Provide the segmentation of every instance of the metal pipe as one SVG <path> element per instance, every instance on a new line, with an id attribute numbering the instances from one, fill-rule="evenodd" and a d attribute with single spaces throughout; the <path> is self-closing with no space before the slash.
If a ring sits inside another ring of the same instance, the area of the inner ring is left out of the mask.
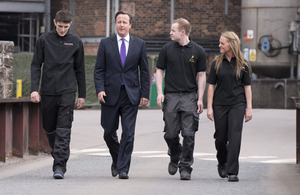
<path id="1" fill-rule="evenodd" d="M 107 38 L 110 34 L 109 35 L 110 29 L 110 0 L 107 0 L 107 6 L 106 13 L 107 11 L 106 18 L 106 36 Z"/>
<path id="2" fill-rule="evenodd" d="M 31 14 L 29 17 L 29 44 L 28 42 L 29 48 L 29 52 L 32 52 L 32 44 L 33 46 L 32 34 L 33 22 L 32 21 L 34 16 Z"/>
<path id="3" fill-rule="evenodd" d="M 300 79 L 300 53 L 298 56 L 298 60 L 297 71 L 297 79 Z"/>
<path id="4" fill-rule="evenodd" d="M 70 28 L 70 32 L 74 32 L 75 18 L 74 4 L 74 0 L 69 0 L 70 10 L 70 11 L 72 15 L 72 24 Z"/>
<path id="5" fill-rule="evenodd" d="M 294 53 L 293 55 L 294 51 L 292 51 L 291 58 L 290 74 L 290 79 L 294 79 Z M 293 41 L 293 36 L 294 36 L 292 33 L 292 39 Z M 293 45 L 293 42 L 292 43 Z"/>
<path id="6" fill-rule="evenodd" d="M 296 104 L 296 164 L 300 164 L 300 104 L 298 104 L 300 103 Z"/>
<path id="7" fill-rule="evenodd" d="M 45 32 L 49 32 L 51 29 L 50 25 L 51 23 L 50 13 L 51 11 L 50 12 L 51 6 L 51 1 L 49 0 L 45 0 L 45 12 L 44 16 L 45 20 L 44 19 L 45 23 Z"/>
<path id="8" fill-rule="evenodd" d="M 287 109 L 287 79 L 284 79 L 284 109 Z"/>
<path id="9" fill-rule="evenodd" d="M 300 8 L 298 8 L 298 12 L 297 14 L 296 21 L 299 21 L 296 24 L 295 45 L 296 52 L 300 52 L 299 44 L 300 38 L 300 25 L 299 20 Z M 297 79 L 300 79 L 300 54 L 298 54 L 297 73 Z"/>
<path id="10" fill-rule="evenodd" d="M 170 29 L 173 23 L 174 17 L 174 0 L 171 0 L 171 4 L 170 17 Z"/>
<path id="11" fill-rule="evenodd" d="M 227 17 L 228 13 L 228 0 L 225 0 L 225 14 Z"/>
<path id="12" fill-rule="evenodd" d="M 112 14 L 112 24 L 111 29 L 112 27 L 112 33 L 115 34 L 116 34 L 115 23 L 115 17 L 114 19 L 115 14 L 119 11 L 119 1 L 117 0 L 113 1 L 112 2 L 112 11 L 113 9 Z"/>

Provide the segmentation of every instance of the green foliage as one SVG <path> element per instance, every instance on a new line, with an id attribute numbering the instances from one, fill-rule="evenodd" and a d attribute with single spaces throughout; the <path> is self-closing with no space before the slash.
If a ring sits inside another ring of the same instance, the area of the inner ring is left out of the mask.
<path id="1" fill-rule="evenodd" d="M 30 67 L 33 55 L 34 54 L 24 53 L 14 53 L 13 56 L 14 61 L 13 68 L 13 97 L 16 97 L 16 81 L 17 79 L 21 79 L 22 81 L 22 96 L 30 96 Z"/>
<path id="2" fill-rule="evenodd" d="M 13 73 L 13 79 L 14 83 L 13 90 L 14 90 L 13 97 L 16 97 L 16 80 L 21 78 L 22 82 L 22 96 L 30 96 L 30 87 L 31 83 L 30 74 L 30 68 L 33 55 L 31 52 L 31 54 L 27 53 L 14 53 L 13 58 L 14 58 Z M 88 106 L 94 106 L 99 105 L 99 103 L 96 95 L 94 83 L 94 69 L 96 61 L 96 56 L 94 55 L 86 55 L 85 58 L 86 83 L 86 89 L 87 95 L 85 101 L 85 105 Z M 148 57 L 150 76 L 152 76 L 153 72 L 152 67 L 156 66 L 156 61 L 155 64 L 152 62 L 153 56 Z"/>

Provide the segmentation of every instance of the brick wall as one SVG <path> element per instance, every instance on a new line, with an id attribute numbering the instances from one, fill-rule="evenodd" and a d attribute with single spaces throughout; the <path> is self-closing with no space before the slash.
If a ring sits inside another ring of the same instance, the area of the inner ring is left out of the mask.
<path id="1" fill-rule="evenodd" d="M 69 4 L 69 0 L 51 0 L 51 20 L 50 25 L 51 23 L 51 29 L 55 28 L 54 27 L 53 20 L 55 18 L 56 12 L 62 9 L 68 9 L 69 11 L 70 7 Z"/>
<path id="2" fill-rule="evenodd" d="M 241 31 L 241 0 L 232 0 L 228 1 L 228 15 L 225 17 L 225 1 L 215 0 L 174 0 L 174 19 L 181 17 L 185 18 L 190 21 L 192 26 L 191 39 L 218 39 L 222 31 L 227 30 L 235 31 L 239 36 Z M 170 26 L 170 0 L 120 0 L 119 3 L 120 9 L 127 11 L 134 16 L 131 32 L 131 34 L 141 38 L 169 38 Z M 106 0 L 74 0 L 74 32 L 81 37 L 106 37 Z M 69 0 L 51 0 L 51 17 L 54 18 L 57 11 L 61 9 L 70 9 Z M 94 52 L 98 48 L 91 48 L 96 44 L 86 44 L 86 54 L 97 54 Z"/>
<path id="3" fill-rule="evenodd" d="M 101 36 L 101 37 L 105 36 L 106 32 L 106 0 L 75 0 L 74 2 L 75 22 L 74 29 L 76 34 L 80 36 Z"/>
<path id="4" fill-rule="evenodd" d="M 241 0 L 232 0 L 228 1 L 228 15 L 225 17 L 225 1 L 215 0 L 174 0 L 174 19 L 181 17 L 186 18 L 192 25 L 192 30 L 191 37 L 198 39 L 208 39 L 219 38 L 220 33 L 225 30 L 234 30 L 239 36 L 241 25 Z M 131 33 L 141 38 L 162 37 L 169 37 L 170 25 L 170 0 L 137 0 L 133 1 L 123 0 L 119 1 L 120 8 L 129 12 L 134 16 L 133 27 L 132 25 Z M 89 36 L 105 36 L 106 29 L 106 0 L 74 0 L 74 6 L 75 16 L 74 27 L 75 33 L 82 37 Z M 62 8 L 69 9 L 69 0 L 51 0 L 51 18 L 55 18 L 55 13 Z"/>
<path id="5" fill-rule="evenodd" d="M 212 39 L 219 38 L 220 33 L 225 30 L 232 30 L 239 34 L 240 34 L 241 18 L 241 0 L 234 0 L 228 1 L 228 15 L 225 17 L 225 2 L 218 0 L 178 0 L 174 2 L 174 19 L 182 17 L 186 19 L 191 23 L 192 27 L 191 37 L 195 39 Z M 170 25 L 170 0 L 154 0 L 150 1 L 132 1 L 135 5 L 135 17 L 131 33 L 143 38 L 156 37 L 169 37 Z M 120 1 L 120 7 L 126 10 L 127 5 L 126 1 Z"/>

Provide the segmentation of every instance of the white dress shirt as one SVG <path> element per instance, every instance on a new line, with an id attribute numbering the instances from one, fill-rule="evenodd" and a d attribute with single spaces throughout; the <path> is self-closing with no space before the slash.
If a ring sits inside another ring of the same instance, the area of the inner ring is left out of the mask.
<path id="1" fill-rule="evenodd" d="M 126 50 L 126 56 L 127 56 L 129 44 L 129 42 L 130 38 L 129 33 L 124 39 Z M 117 37 L 118 43 L 119 52 L 120 54 L 121 43 L 122 45 L 122 40 L 120 39 L 122 39 L 117 33 Z"/>

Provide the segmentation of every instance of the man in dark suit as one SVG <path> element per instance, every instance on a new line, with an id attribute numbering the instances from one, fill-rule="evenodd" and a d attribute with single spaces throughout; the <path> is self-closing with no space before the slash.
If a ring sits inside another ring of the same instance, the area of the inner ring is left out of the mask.
<path id="1" fill-rule="evenodd" d="M 104 130 L 104 140 L 105 140 L 112 158 L 111 172 L 113 177 L 119 175 L 119 179 L 129 179 L 128 175 L 133 147 L 136 119 L 139 103 L 144 107 L 148 104 L 150 83 L 149 72 L 145 41 L 128 34 L 132 24 L 132 17 L 127 13 L 119 10 L 115 16 L 117 34 L 107 38 L 102 39 L 99 46 L 94 74 L 94 79 L 97 96 L 101 104 L 101 124 Z M 119 124 L 119 115 L 121 117 L 122 131 L 121 141 L 118 140 L 117 131 Z"/>

